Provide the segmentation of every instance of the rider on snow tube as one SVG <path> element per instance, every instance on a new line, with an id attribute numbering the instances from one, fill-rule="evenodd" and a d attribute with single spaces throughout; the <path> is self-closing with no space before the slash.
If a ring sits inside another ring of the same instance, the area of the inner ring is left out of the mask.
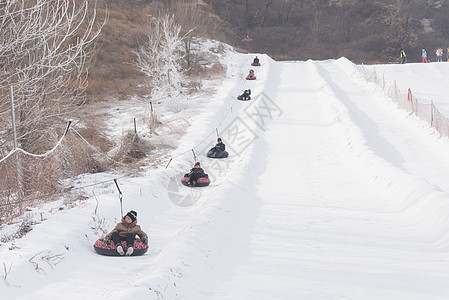
<path id="1" fill-rule="evenodd" d="M 250 94 L 251 96 L 251 91 L 252 90 L 248 89 L 244 91 L 243 94 L 237 97 L 238 100 L 249 100 L 251 99 Z"/>
<path id="2" fill-rule="evenodd" d="M 253 66 L 260 66 L 260 63 L 258 57 L 256 56 L 253 61 L 254 62 L 250 64 Z"/>
<path id="3" fill-rule="evenodd" d="M 141 255 L 148 251 L 148 236 L 141 228 L 137 223 L 137 211 L 131 210 L 122 218 L 121 222 L 117 224 L 113 230 L 103 238 L 97 240 L 94 246 L 95 251 L 100 254 L 113 256 L 122 255 L 130 256 Z M 136 240 L 136 235 L 140 237 Z"/>
<path id="4" fill-rule="evenodd" d="M 256 77 L 254 73 L 254 70 L 251 69 L 249 72 L 248 76 L 245 78 L 248 80 L 252 80 L 256 79 Z"/>
<path id="5" fill-rule="evenodd" d="M 200 166 L 200 162 L 196 162 L 194 166 L 189 173 L 185 174 L 181 181 L 182 181 L 183 184 L 187 186 L 194 187 L 206 186 L 210 184 L 210 180 L 208 176 Z"/>
<path id="6" fill-rule="evenodd" d="M 229 153 L 225 151 L 225 144 L 223 143 L 221 138 L 218 138 L 217 141 L 217 145 L 216 143 L 215 147 L 211 148 L 207 154 L 208 157 L 213 158 L 223 158 L 228 157 Z"/>

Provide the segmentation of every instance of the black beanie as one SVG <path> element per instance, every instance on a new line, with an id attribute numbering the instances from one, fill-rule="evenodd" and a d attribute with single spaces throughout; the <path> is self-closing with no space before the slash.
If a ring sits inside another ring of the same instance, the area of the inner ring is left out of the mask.
<path id="1" fill-rule="evenodd" d="M 130 211 L 126 214 L 127 217 L 128 215 L 131 219 L 133 223 L 137 218 L 137 212 L 132 210 Z"/>

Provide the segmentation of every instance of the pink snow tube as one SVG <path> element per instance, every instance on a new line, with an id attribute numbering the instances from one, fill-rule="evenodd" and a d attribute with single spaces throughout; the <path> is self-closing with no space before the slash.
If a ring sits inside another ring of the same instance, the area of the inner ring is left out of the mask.
<path id="1" fill-rule="evenodd" d="M 99 254 L 109 256 L 121 256 L 117 251 L 114 242 L 110 241 L 106 242 L 104 238 L 100 238 L 95 242 L 94 246 L 94 250 Z M 137 256 L 145 254 L 148 251 L 149 247 L 148 245 L 144 243 L 138 238 L 136 238 L 133 245 L 134 251 L 132 255 L 130 256 Z M 121 241 L 123 249 L 127 249 L 127 246 L 126 241 Z"/>
<path id="2" fill-rule="evenodd" d="M 200 177 L 196 182 L 195 187 L 201 187 L 208 186 L 210 183 L 211 182 L 209 178 L 207 177 Z M 181 180 L 182 184 L 186 186 L 190 186 L 188 184 L 190 177 L 184 176 Z"/>

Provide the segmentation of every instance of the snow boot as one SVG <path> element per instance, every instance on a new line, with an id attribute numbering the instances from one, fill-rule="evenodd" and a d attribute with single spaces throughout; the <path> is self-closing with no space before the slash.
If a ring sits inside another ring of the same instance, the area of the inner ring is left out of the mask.
<path id="1" fill-rule="evenodd" d="M 131 256 L 134 251 L 133 247 L 128 247 L 128 248 L 125 255 L 127 256 Z"/>
<path id="2" fill-rule="evenodd" d="M 117 252 L 121 255 L 123 256 L 125 253 L 122 246 L 120 245 L 119 244 L 116 248 Z"/>

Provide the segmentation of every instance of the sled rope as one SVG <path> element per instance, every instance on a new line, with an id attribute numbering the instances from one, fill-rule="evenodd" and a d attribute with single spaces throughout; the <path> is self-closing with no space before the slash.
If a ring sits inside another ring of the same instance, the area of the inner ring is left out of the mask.
<path id="1" fill-rule="evenodd" d="M 166 166 L 165 169 L 167 169 L 173 159 L 184 155 L 188 152 L 192 151 L 196 162 L 197 158 L 195 154 L 194 149 L 198 148 L 203 143 L 210 138 L 210 136 L 216 133 L 218 139 L 219 133 L 218 129 L 224 121 L 228 116 L 228 115 L 233 113 L 233 107 L 238 100 L 236 99 L 238 98 L 232 97 L 233 101 L 231 104 L 230 108 L 227 112 L 222 118 L 215 129 L 204 139 L 190 150 L 188 150 L 175 156 L 172 156 Z M 244 90 L 247 81 L 248 80 L 244 79 L 241 86 L 240 90 Z"/>
<path id="2" fill-rule="evenodd" d="M 124 166 L 125 164 L 115 160 L 112 158 L 108 156 L 108 155 L 101 151 L 96 147 L 90 144 L 76 129 L 72 128 L 71 129 L 72 131 L 78 135 L 81 139 L 82 140 L 92 149 L 103 156 L 107 159 L 114 163 L 114 164 L 118 164 Z"/>
<path id="3" fill-rule="evenodd" d="M 122 203 L 123 195 L 120 189 L 116 179 L 114 179 L 114 181 L 119 192 L 119 196 L 121 211 L 121 216 L 123 216 L 123 207 Z"/>
<path id="4" fill-rule="evenodd" d="M 70 119 L 67 124 L 65 132 L 56 144 L 52 149 L 43 154 L 34 154 L 26 151 L 20 148 L 16 148 L 14 149 L 4 157 L 0 160 L 0 164 L 4 161 L 9 157 L 16 152 L 20 152 L 26 155 L 37 158 L 43 158 L 48 156 L 56 150 L 62 143 L 70 127 L 72 121 Z"/>
<path id="5" fill-rule="evenodd" d="M 165 168 L 166 169 L 167 169 L 173 158 L 170 158 L 169 162 L 168 163 Z"/>

